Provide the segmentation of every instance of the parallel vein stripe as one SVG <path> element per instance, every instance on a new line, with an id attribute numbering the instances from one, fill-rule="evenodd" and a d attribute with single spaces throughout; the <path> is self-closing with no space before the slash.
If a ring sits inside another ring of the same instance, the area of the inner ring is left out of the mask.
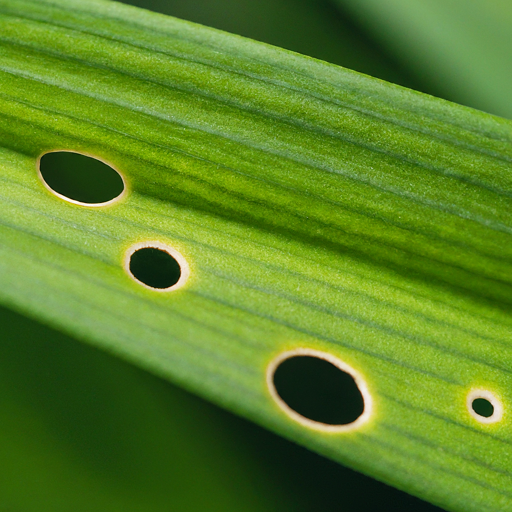
<path id="1" fill-rule="evenodd" d="M 325 95 L 319 95 L 309 89 L 295 87 L 284 81 L 277 81 L 269 79 L 257 74 L 239 70 L 233 67 L 218 64 L 206 59 L 198 59 L 190 54 L 181 54 L 149 46 L 139 45 L 127 38 L 122 38 L 95 31 L 93 27 L 88 27 L 87 31 L 78 29 L 57 21 L 48 22 L 47 20 L 26 13 L 22 15 L 17 13 L 17 17 L 38 21 L 42 23 L 49 23 L 53 26 L 65 28 L 88 35 L 93 35 L 108 40 L 119 42 L 144 50 L 149 50 L 153 52 L 218 69 L 234 74 L 248 77 L 277 85 L 332 104 L 356 111 L 374 118 L 381 119 L 411 130 L 420 132 L 441 140 L 448 140 L 452 143 L 468 149 L 483 153 L 512 163 L 512 158 L 495 151 L 488 151 L 480 146 L 466 144 L 455 138 L 442 137 L 438 132 L 423 130 L 419 126 L 408 123 L 400 122 L 395 118 L 385 117 L 374 111 L 357 107 L 350 103 L 341 101 Z M 197 45 L 195 41 L 172 34 L 160 32 L 167 38 L 184 41 Z M 325 83 L 318 78 L 303 74 L 301 75 L 314 82 Z M 104 20 L 105 16 L 99 17 L 88 11 L 82 11 L 99 20 Z M 261 64 L 267 64 L 257 59 L 249 59 Z M 481 132 L 473 131 L 476 135 L 482 136 Z M 138 28 L 143 28 L 136 23 L 131 23 Z M 290 69 L 280 68 L 290 73 Z M 296 70 L 293 74 L 299 74 Z"/>
<path id="2" fill-rule="evenodd" d="M 416 462 L 423 464 L 436 471 L 440 471 L 445 474 L 455 476 L 473 485 L 475 485 L 481 488 L 492 491 L 501 496 L 509 498 L 512 496 L 512 493 L 495 487 L 482 480 L 469 476 L 462 471 L 457 471 L 439 463 L 435 463 L 416 453 L 414 456 Z M 403 456 L 406 456 L 408 452 L 395 444 L 388 443 L 379 437 L 365 434 L 365 437 L 370 438 L 375 445 L 379 445 L 389 450 L 395 451 L 399 453 Z"/>
<path id="3" fill-rule="evenodd" d="M 244 145 L 252 149 L 275 155 L 283 159 L 304 165 L 312 170 L 338 174 L 347 178 L 356 183 L 361 183 L 376 190 L 385 192 L 409 200 L 414 203 L 423 206 L 464 219 L 470 220 L 484 227 L 509 234 L 512 232 L 512 226 L 477 216 L 472 212 L 461 210 L 460 208 L 454 209 L 453 205 L 432 202 L 424 198 L 420 198 L 403 189 L 385 187 L 348 172 L 320 165 L 314 161 L 293 157 L 289 153 L 277 152 L 260 145 L 250 144 L 243 140 L 209 129 L 204 126 L 198 126 L 188 123 L 183 120 L 171 119 L 154 111 L 143 109 L 140 106 L 136 108 L 130 107 L 126 104 L 100 95 L 88 93 L 47 81 L 43 81 L 38 77 L 21 70 L 14 70 L 4 67 L 0 67 L 5 72 L 29 80 L 33 80 L 77 94 L 96 99 L 124 108 L 129 108 L 135 112 L 140 112 L 151 117 L 201 132 L 206 133 Z M 58 110 L 45 108 L 38 105 L 29 103 L 4 93 L 5 97 L 26 105 L 51 113 L 58 113 L 72 119 L 80 119 Z M 86 120 L 92 124 L 137 140 L 145 141 L 134 136 L 117 130 L 110 126 L 103 125 Z M 191 154 L 160 143 L 158 146 L 209 162 L 209 160 L 196 154 Z M 503 194 L 499 191 L 485 185 L 478 184 L 480 188 L 508 198 L 508 193 Z"/>
<path id="4" fill-rule="evenodd" d="M 458 174 L 455 169 L 435 166 L 424 161 L 420 161 L 390 149 L 384 149 L 375 144 L 368 144 L 354 137 L 350 137 L 348 133 L 342 134 L 337 130 L 319 126 L 295 117 L 288 117 L 266 110 L 259 110 L 253 107 L 234 102 L 225 96 L 213 95 L 195 88 L 191 89 L 181 86 L 174 82 L 173 85 L 145 77 L 145 82 L 183 92 L 190 92 L 208 99 L 212 99 L 220 103 L 257 116 L 263 116 L 271 120 L 276 120 L 286 125 L 299 127 L 309 132 L 326 136 L 369 150 L 377 154 L 382 154 L 402 162 L 407 163 L 438 175 L 448 177 L 480 187 L 493 193 L 507 197 L 512 197 L 512 191 L 502 190 L 485 183 L 478 179 L 474 179 Z M 96 64 L 46 49 L 44 50 L 38 49 L 39 53 L 52 56 L 56 56 L 79 63 L 85 66 L 101 69 L 107 69 L 112 72 L 140 80 L 143 75 L 131 73 L 117 68 Z M 0 34 L 0 41 L 4 40 Z M 24 43 L 15 43 L 22 46 Z"/>
<path id="5" fill-rule="evenodd" d="M 258 312 L 250 308 L 239 306 L 203 292 L 191 291 L 191 293 L 210 300 L 219 303 L 235 310 L 239 310 L 245 313 L 268 320 L 277 324 L 282 325 L 292 330 L 335 345 L 347 348 L 356 352 L 362 353 L 378 360 L 381 360 L 439 380 L 443 382 L 455 385 L 462 385 L 459 381 L 442 376 L 433 372 L 430 372 L 398 360 L 386 356 L 381 353 L 362 348 L 360 346 L 323 335 L 295 325 L 280 319 L 275 316 Z"/>
<path id="6" fill-rule="evenodd" d="M 384 242 L 380 241 L 379 244 L 383 247 L 387 247 L 395 249 L 397 247 L 402 251 L 424 258 L 423 255 L 416 252 L 409 251 L 405 248 L 400 246 L 390 245 Z M 459 270 L 463 270 L 471 274 L 473 272 L 465 268 L 453 264 L 451 264 L 437 258 L 429 257 L 428 259 L 444 265 L 448 264 L 453 268 L 458 268 Z M 349 232 L 345 232 L 335 225 L 333 224 L 328 224 L 316 218 L 315 222 L 327 228 L 336 229 L 347 234 Z M 153 142 L 149 143 L 145 140 L 141 139 L 125 133 L 121 133 L 124 136 L 137 140 L 141 141 L 149 145 L 155 145 Z M 416 231 L 416 232 L 425 236 L 429 236 L 431 240 L 437 240 L 446 241 L 446 239 L 435 237 L 428 233 L 423 233 L 420 231 Z M 204 181 L 196 177 L 189 176 L 189 179 L 206 184 L 211 187 L 210 183 Z M 90 125 L 98 126 L 113 132 L 120 133 L 109 127 L 104 127 L 104 126 L 89 122 Z M 231 168 L 225 166 L 221 166 L 228 170 L 237 174 L 247 176 L 247 175 Z M 390 223 L 388 219 L 381 219 L 386 221 L 386 223 L 393 225 L 401 229 L 407 229 L 402 227 L 396 223 Z M 508 284 L 508 281 L 496 279 L 497 278 L 488 277 L 488 279 L 492 279 L 497 282 L 501 282 L 504 284 Z M 282 189 L 286 191 L 286 188 L 279 184 L 280 185 L 263 180 L 264 181 Z M 291 211 L 290 210 L 289 214 L 300 219 L 302 217 Z M 243 200 L 251 200 L 246 196 L 240 195 L 239 197 Z M 493 259 L 500 260 L 499 256 L 492 254 Z M 218 190 L 222 190 L 224 192 L 229 192 L 225 189 L 222 189 L 222 187 L 217 187 Z M 472 251 L 477 254 L 480 252 L 471 247 Z M 357 234 L 359 238 L 364 238 L 366 235 Z M 44 111 L 50 112 L 46 109 L 42 109 L 37 107 L 32 107 Z M 364 212 L 358 212 L 358 215 L 362 215 L 367 216 Z M 501 261 L 508 263 L 508 259 L 505 258 Z M 256 179 L 252 176 L 248 176 L 252 179 Z M 206 159 L 202 158 L 203 161 L 209 161 Z M 348 212 L 352 210 L 345 208 Z M 153 165 L 159 165 L 153 162 L 152 162 Z M 193 154 L 191 158 L 196 158 Z M 326 201 L 323 197 L 321 201 Z M 45 127 L 45 129 L 52 130 L 49 128 Z M 180 151 L 176 151 L 184 154 L 186 154 Z M 282 212 L 282 209 L 277 210 Z M 161 168 L 165 170 L 165 167 Z M 451 243 L 454 244 L 453 240 Z M 233 192 L 230 193 L 233 195 Z M 172 150 L 172 148 L 168 148 Z"/>
<path id="7" fill-rule="evenodd" d="M 495 466 L 473 456 L 468 456 L 468 455 L 452 449 L 444 448 L 444 451 L 455 457 L 460 458 L 468 463 L 477 465 L 487 470 L 512 478 L 512 471 Z M 398 427 L 395 425 L 387 422 L 383 422 L 382 425 L 383 428 L 394 432 L 401 436 L 411 440 L 431 449 L 438 450 L 438 445 L 421 436 L 415 435 Z"/>
<path id="8" fill-rule="evenodd" d="M 211 269 L 208 270 L 210 274 L 248 289 L 259 291 L 265 294 L 277 297 L 305 307 L 311 310 L 324 313 L 334 318 L 339 318 L 374 329 L 393 336 L 397 339 L 402 338 L 414 344 L 426 346 L 437 349 L 441 352 L 457 356 L 458 358 L 481 364 L 481 365 L 496 369 L 505 373 L 512 374 L 512 369 L 503 365 L 493 364 L 486 360 L 479 358 L 473 357 L 459 350 L 445 346 L 440 343 L 435 343 L 423 338 L 417 336 L 413 336 L 401 331 L 387 327 L 372 320 L 358 317 L 330 308 L 319 306 L 311 302 L 299 299 L 295 296 L 259 286 L 239 280 Z M 316 337 L 320 336 L 317 332 Z"/>

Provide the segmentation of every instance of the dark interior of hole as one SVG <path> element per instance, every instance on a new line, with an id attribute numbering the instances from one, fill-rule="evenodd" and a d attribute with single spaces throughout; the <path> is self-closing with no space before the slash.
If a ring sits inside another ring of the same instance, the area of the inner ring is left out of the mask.
<path id="1" fill-rule="evenodd" d="M 278 394 L 289 407 L 303 416 L 311 420 L 332 425 L 345 425 L 351 423 L 362 415 L 364 408 L 363 398 L 352 376 L 325 360 L 309 356 L 295 356 L 283 361 L 276 370 L 274 376 L 274 384 Z"/>
<path id="2" fill-rule="evenodd" d="M 123 192 L 124 186 L 123 180 L 117 171 L 97 159 L 76 153 L 62 151 L 49 153 L 42 156 L 40 164 L 41 175 L 48 186 L 56 192 L 72 200 L 90 204 L 97 204 L 107 202 L 117 197 Z"/>
<path id="3" fill-rule="evenodd" d="M 153 288 L 164 289 L 175 285 L 178 281 L 181 275 L 181 269 L 179 264 L 173 256 L 162 250 L 150 247 L 139 249 L 133 253 L 130 260 L 130 270 L 134 276 L 143 283 Z"/>
<path id="4" fill-rule="evenodd" d="M 478 398 L 472 401 L 472 407 L 475 413 L 483 417 L 488 418 L 492 416 L 494 412 L 494 407 L 490 401 L 486 399 L 482 398 Z"/>

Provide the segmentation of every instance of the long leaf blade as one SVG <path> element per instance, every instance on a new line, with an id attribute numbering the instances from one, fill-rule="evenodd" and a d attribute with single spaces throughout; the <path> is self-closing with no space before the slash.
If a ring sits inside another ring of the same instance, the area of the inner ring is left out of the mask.
<path id="1" fill-rule="evenodd" d="M 512 508 L 509 415 L 511 385 L 511 185 L 512 131 L 510 122 L 381 82 L 340 68 L 209 29 L 113 3 L 0 1 L 0 141 L 1 199 L 0 214 L 0 295 L 2 302 L 125 357 L 317 451 L 452 510 L 508 510 Z M 358 430 L 327 434 L 295 422 L 274 403 L 266 383 L 266 369 L 274 357 L 295 347 L 325 351 L 347 362 L 364 376 L 374 403 L 371 419 Z M 90 209 L 63 202 L 43 187 L 36 170 L 37 156 L 59 148 L 95 155 L 118 168 L 128 181 L 128 195 L 115 205 Z M 145 289 L 129 278 L 122 264 L 129 246 L 146 240 L 170 244 L 186 258 L 192 271 L 186 287 L 166 295 Z M 505 406 L 502 422 L 479 425 L 466 409 L 466 395 L 474 387 L 491 389 Z"/>

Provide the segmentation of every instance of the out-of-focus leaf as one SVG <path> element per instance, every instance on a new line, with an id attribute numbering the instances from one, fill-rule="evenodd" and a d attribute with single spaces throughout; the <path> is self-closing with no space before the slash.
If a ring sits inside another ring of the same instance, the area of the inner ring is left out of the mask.
<path id="1" fill-rule="evenodd" d="M 510 98 L 510 89 L 512 82 L 512 3 L 502 0 L 483 1 L 479 0 L 335 0 L 343 9 L 351 12 L 361 25 L 365 27 L 414 74 L 420 82 L 441 92 L 446 98 L 505 117 L 512 118 L 512 102 Z"/>
<path id="2" fill-rule="evenodd" d="M 6 310 L 0 308 L 0 510 L 31 512 L 102 512 L 223 511 L 305 511 L 291 489 L 256 458 L 235 435 L 226 414 L 138 369 Z"/>
<path id="3" fill-rule="evenodd" d="M 421 89 L 422 84 L 387 54 L 383 53 L 381 49 L 341 11 L 328 0 L 237 0 L 212 1 L 208 0 L 124 0 L 125 3 L 220 29 L 291 50 L 398 84 L 417 89 Z"/>

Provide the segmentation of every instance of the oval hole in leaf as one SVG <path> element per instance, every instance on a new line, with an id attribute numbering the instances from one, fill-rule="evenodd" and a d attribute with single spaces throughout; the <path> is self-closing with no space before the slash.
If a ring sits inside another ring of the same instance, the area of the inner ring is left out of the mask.
<path id="1" fill-rule="evenodd" d="M 174 290 L 182 286 L 188 277 L 189 273 L 188 265 L 182 255 L 172 248 L 166 245 L 155 242 L 146 242 L 141 244 L 137 244 L 128 251 L 125 265 L 130 274 L 140 283 L 146 287 L 158 291 L 165 291 Z"/>
<path id="2" fill-rule="evenodd" d="M 70 202 L 86 206 L 104 206 L 119 198 L 125 190 L 125 183 L 119 172 L 105 163 L 95 158 L 74 152 L 66 151 L 56 151 L 44 154 L 39 161 L 39 170 L 42 180 L 49 190 L 61 198 Z"/>
<path id="3" fill-rule="evenodd" d="M 490 418 L 494 413 L 494 407 L 490 401 L 484 398 L 475 398 L 472 403 L 472 409 L 476 414 L 485 418 Z"/>
<path id="4" fill-rule="evenodd" d="M 472 417 L 478 421 L 478 422 L 486 424 L 495 423 L 501 420 L 503 416 L 503 406 L 500 400 L 490 391 L 483 389 L 473 389 L 468 394 L 466 402 L 467 408 Z"/>
<path id="5" fill-rule="evenodd" d="M 327 425 L 338 426 L 352 424 L 362 416 L 365 408 L 363 396 L 353 376 L 326 360 L 321 358 L 307 355 L 297 355 L 287 358 L 281 362 L 274 371 L 273 382 L 276 392 L 288 407 L 306 419 Z"/>

